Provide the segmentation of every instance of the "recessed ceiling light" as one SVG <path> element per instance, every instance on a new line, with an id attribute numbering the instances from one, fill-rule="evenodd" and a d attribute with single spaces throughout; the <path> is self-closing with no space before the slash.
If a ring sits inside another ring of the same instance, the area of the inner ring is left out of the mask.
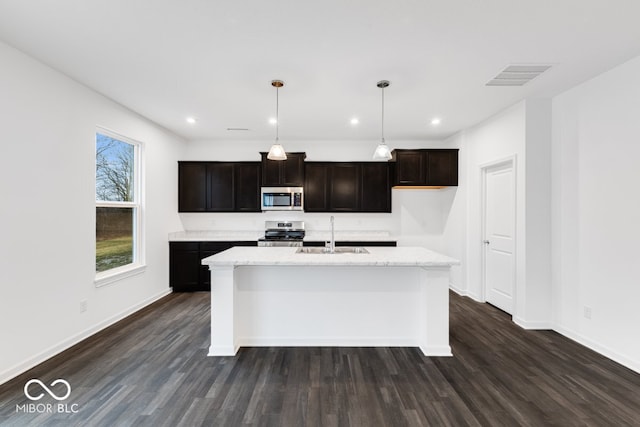
<path id="1" fill-rule="evenodd" d="M 273 118 L 270 118 L 269 121 L 270 124 L 275 125 L 277 123 L 277 119 Z"/>
<path id="2" fill-rule="evenodd" d="M 434 118 L 431 120 L 431 124 L 435 126 L 439 125 L 441 123 L 441 119 L 439 118 Z"/>
<path id="3" fill-rule="evenodd" d="M 186 119 L 187 123 L 192 124 L 194 124 L 198 121 L 193 117 L 187 117 Z"/>
<path id="4" fill-rule="evenodd" d="M 353 125 L 357 125 L 359 123 L 359 119 L 357 118 L 352 118 L 350 121 L 351 124 Z"/>

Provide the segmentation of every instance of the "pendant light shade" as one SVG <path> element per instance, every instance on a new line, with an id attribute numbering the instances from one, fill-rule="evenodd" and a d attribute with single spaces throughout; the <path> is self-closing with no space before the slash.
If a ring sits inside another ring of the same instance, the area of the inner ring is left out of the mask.
<path id="1" fill-rule="evenodd" d="M 276 88 L 276 136 L 275 143 L 271 147 L 268 153 L 267 158 L 271 160 L 283 161 L 287 159 L 286 153 L 283 147 L 279 142 L 279 102 L 278 91 L 280 87 L 284 86 L 284 82 L 279 80 L 273 80 L 271 83 L 272 86 Z"/>
<path id="2" fill-rule="evenodd" d="M 390 149 L 384 142 L 384 139 L 376 148 L 373 157 L 374 160 L 390 160 L 392 157 Z"/>
<path id="3" fill-rule="evenodd" d="M 282 145 L 278 143 L 274 143 L 271 147 L 267 155 L 267 158 L 271 160 L 286 160 L 287 158 L 285 151 Z"/>
<path id="4" fill-rule="evenodd" d="M 390 160 L 392 157 L 391 152 L 389 148 L 386 144 L 384 136 L 384 89 L 390 85 L 390 82 L 386 80 L 382 80 L 377 83 L 377 87 L 382 88 L 382 107 L 381 130 L 381 141 L 376 148 L 373 155 L 373 160 Z"/>

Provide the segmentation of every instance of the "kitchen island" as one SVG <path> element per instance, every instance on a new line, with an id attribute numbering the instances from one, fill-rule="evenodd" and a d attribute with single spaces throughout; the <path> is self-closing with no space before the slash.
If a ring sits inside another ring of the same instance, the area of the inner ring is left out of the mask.
<path id="1" fill-rule="evenodd" d="M 235 247 L 201 260 L 202 264 L 209 266 L 211 273 L 211 336 L 210 356 L 234 356 L 241 346 L 418 346 L 426 356 L 450 356 L 449 335 L 449 269 L 459 261 L 420 247 L 367 247 L 368 253 L 298 253 L 295 247 Z"/>

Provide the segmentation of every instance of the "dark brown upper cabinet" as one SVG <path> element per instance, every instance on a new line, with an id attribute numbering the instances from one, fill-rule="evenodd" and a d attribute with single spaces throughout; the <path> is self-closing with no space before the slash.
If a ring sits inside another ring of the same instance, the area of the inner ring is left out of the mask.
<path id="1" fill-rule="evenodd" d="M 458 149 L 441 149 L 439 150 L 429 150 L 428 153 L 427 180 L 427 185 L 440 186 L 458 186 Z"/>
<path id="2" fill-rule="evenodd" d="M 234 211 L 235 201 L 235 184 L 234 163 L 209 163 L 207 166 L 207 211 L 212 212 L 223 212 Z"/>
<path id="3" fill-rule="evenodd" d="M 392 150 L 392 161 L 395 161 L 396 176 L 394 182 L 397 185 L 426 185 L 426 152 L 419 150 Z"/>
<path id="4" fill-rule="evenodd" d="M 260 188 L 261 166 L 260 162 L 179 162 L 179 212 L 260 212 Z"/>
<path id="5" fill-rule="evenodd" d="M 310 212 L 391 212 L 390 165 L 385 162 L 305 162 L 305 211 Z"/>
<path id="6" fill-rule="evenodd" d="M 458 186 L 458 149 L 397 149 L 392 151 L 392 161 L 395 169 L 393 182 L 395 186 L 433 186 L 437 187 L 446 186 Z"/>
<path id="7" fill-rule="evenodd" d="M 332 212 L 356 212 L 359 210 L 360 190 L 360 165 L 357 163 L 334 163 L 327 166 L 327 177 L 328 181 L 327 190 L 328 210 Z"/>
<path id="8" fill-rule="evenodd" d="M 304 185 L 305 162 L 306 153 L 287 153 L 287 159 L 283 161 L 268 160 L 266 152 L 261 152 L 262 160 L 262 186 L 278 186 L 301 187 Z"/>
<path id="9" fill-rule="evenodd" d="M 205 212 L 207 209 L 207 167 L 206 163 L 200 162 L 179 162 L 179 204 L 178 208 L 179 212 Z"/>
<path id="10" fill-rule="evenodd" d="M 304 210 L 308 212 L 323 212 L 327 211 L 327 166 L 325 163 L 315 162 L 307 162 L 305 165 L 304 201 Z"/>
<path id="11" fill-rule="evenodd" d="M 362 212 L 391 212 L 391 169 L 389 163 L 377 162 L 361 162 L 360 187 L 360 206 L 359 210 Z"/>
<path id="12" fill-rule="evenodd" d="M 234 165 L 234 211 L 247 212 L 261 212 L 260 198 L 261 166 L 260 162 L 236 162 Z"/>

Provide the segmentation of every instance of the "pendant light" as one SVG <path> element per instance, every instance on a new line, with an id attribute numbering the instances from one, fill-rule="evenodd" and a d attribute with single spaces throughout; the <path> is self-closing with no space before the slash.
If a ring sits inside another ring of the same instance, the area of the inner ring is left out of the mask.
<path id="1" fill-rule="evenodd" d="M 373 157 L 374 160 L 389 160 L 392 158 L 390 150 L 388 146 L 386 145 L 384 135 L 384 89 L 390 85 L 390 82 L 386 80 L 382 80 L 377 83 L 377 87 L 382 88 L 382 109 L 381 132 L 381 141 L 376 148 Z"/>
<path id="2" fill-rule="evenodd" d="M 271 160 L 283 161 L 287 159 L 286 153 L 283 147 L 279 142 L 278 125 L 279 127 L 279 102 L 278 91 L 280 87 L 284 86 L 284 82 L 279 80 L 273 80 L 271 83 L 272 86 L 276 88 L 276 136 L 275 143 L 271 147 L 268 153 L 267 158 Z"/>

